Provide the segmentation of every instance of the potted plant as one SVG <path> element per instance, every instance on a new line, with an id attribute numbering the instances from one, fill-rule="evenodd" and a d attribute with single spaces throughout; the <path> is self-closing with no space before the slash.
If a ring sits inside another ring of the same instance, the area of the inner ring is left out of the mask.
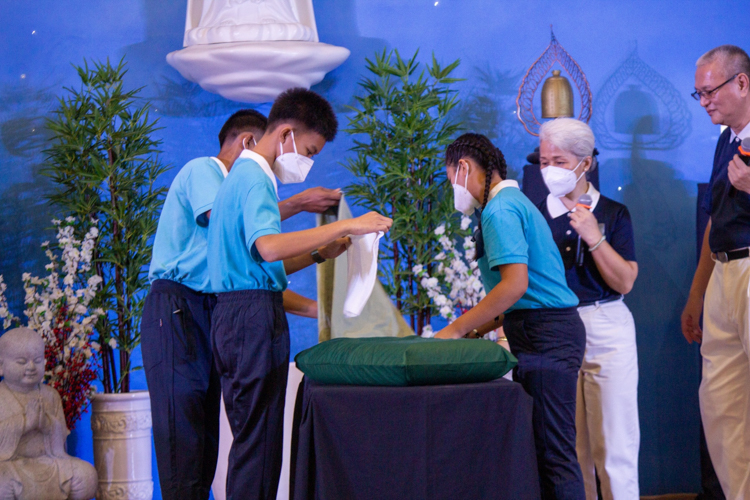
<path id="1" fill-rule="evenodd" d="M 459 124 L 450 118 L 451 111 L 458 103 L 456 92 L 450 85 L 460 80 L 450 76 L 460 61 L 442 67 L 433 56 L 431 64 L 420 70 L 416 52 L 410 59 L 403 59 L 397 51 L 376 53 L 374 60 L 367 59 L 367 68 L 371 75 L 360 82 L 361 96 L 355 96 L 356 103 L 346 131 L 354 136 L 354 157 L 347 160 L 345 166 L 356 178 L 356 182 L 346 188 L 347 194 L 366 209 L 390 215 L 394 222 L 383 242 L 381 253 L 381 276 L 385 281 L 384 286 L 402 313 L 410 317 L 412 329 L 421 334 L 436 308 L 411 269 L 421 264 L 429 273 L 435 265 L 435 256 L 442 251 L 435 228 L 456 217 L 442 158 L 444 149 L 459 129 Z"/>
<path id="2" fill-rule="evenodd" d="M 155 232 L 166 189 L 155 185 L 156 179 L 169 168 L 158 159 L 160 142 L 150 137 L 157 130 L 156 121 L 149 118 L 149 105 L 137 96 L 141 89 L 125 90 L 123 80 L 126 71 L 124 61 L 113 67 L 108 61 L 76 68 L 81 81 L 80 89 L 68 88 L 48 126 L 53 135 L 52 144 L 47 151 L 48 166 L 45 172 L 59 187 L 48 199 L 67 215 L 74 216 L 81 230 L 86 221 L 94 221 L 99 233 L 93 248 L 91 274 L 101 278 L 101 290 L 91 304 L 105 312 L 95 326 L 101 350 L 103 393 L 92 398 L 95 463 L 100 481 L 98 497 L 150 498 L 153 487 L 151 471 L 151 423 L 148 393 L 144 391 L 130 392 L 130 373 L 138 368 L 131 365 L 131 355 L 140 343 L 139 325 L 145 293 L 148 285 L 146 273 L 151 255 L 151 240 Z"/>

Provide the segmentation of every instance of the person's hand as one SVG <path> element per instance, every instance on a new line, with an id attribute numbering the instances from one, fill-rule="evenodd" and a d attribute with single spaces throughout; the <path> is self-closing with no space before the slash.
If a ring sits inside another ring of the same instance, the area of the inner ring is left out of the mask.
<path id="1" fill-rule="evenodd" d="M 681 327 L 683 335 L 689 343 L 696 342 L 701 344 L 702 338 L 702 331 L 699 323 L 703 307 L 703 297 L 697 294 L 691 293 L 681 316 Z"/>
<path id="2" fill-rule="evenodd" d="M 348 219 L 345 221 L 348 225 L 348 233 L 354 235 L 362 235 L 381 231 L 386 232 L 389 230 L 393 222 L 393 220 L 374 211 L 353 219 Z"/>
<path id="3" fill-rule="evenodd" d="M 351 238 L 347 237 L 339 238 L 331 243 L 319 248 L 318 252 L 320 256 L 326 259 L 333 259 L 337 257 L 347 250 L 351 243 Z"/>
<path id="4" fill-rule="evenodd" d="M 737 189 L 746 193 L 750 194 L 750 167 L 741 160 L 738 155 L 735 155 L 733 159 L 729 162 L 728 169 L 728 177 L 732 185 Z"/>
<path id="5" fill-rule="evenodd" d="M 314 213 L 322 213 L 332 206 L 337 205 L 340 201 L 342 193 L 340 189 L 330 189 L 322 187 L 315 187 L 306 190 L 292 197 L 290 200 L 294 200 L 295 205 L 302 211 Z"/>
<path id="6" fill-rule="evenodd" d="M 600 240 L 602 236 L 596 217 L 587 209 L 579 205 L 574 211 L 568 214 L 572 227 L 589 246 L 596 245 Z"/>
<path id="7" fill-rule="evenodd" d="M 460 338 L 464 336 L 460 332 L 456 331 L 449 325 L 441 330 L 435 334 L 434 338 L 451 339 L 456 339 Z"/>

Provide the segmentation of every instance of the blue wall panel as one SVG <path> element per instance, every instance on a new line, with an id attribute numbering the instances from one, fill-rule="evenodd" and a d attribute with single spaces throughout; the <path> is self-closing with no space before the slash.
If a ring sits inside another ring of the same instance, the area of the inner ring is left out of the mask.
<path id="1" fill-rule="evenodd" d="M 352 56 L 315 88 L 333 102 L 343 127 L 348 122 L 346 109 L 364 72 L 364 58 L 383 48 L 396 48 L 405 56 L 420 48 L 423 60 L 433 53 L 444 63 L 458 58 L 462 105 L 457 113 L 477 130 L 491 136 L 506 154 L 513 172 L 519 172 L 535 143 L 516 120 L 514 99 L 522 76 L 549 43 L 549 25 L 553 23 L 558 39 L 586 72 L 596 103 L 593 124 L 601 152 L 600 180 L 603 193 L 630 206 L 635 228 L 640 276 L 627 300 L 636 319 L 640 360 L 641 482 L 643 494 L 698 490 L 698 410 L 699 356 L 697 347 L 685 344 L 678 325 L 695 264 L 694 224 L 697 182 L 707 181 L 718 130 L 688 94 L 692 91 L 695 59 L 713 46 L 731 42 L 750 50 L 750 34 L 727 28 L 727 16 L 746 8 L 746 2 L 649 1 L 611 2 L 592 1 L 400 0 L 315 0 L 316 16 L 321 41 L 350 48 Z M 44 161 L 41 151 L 48 136 L 43 126 L 64 86 L 78 84 L 70 63 L 126 56 L 129 66 L 128 85 L 143 86 L 161 121 L 164 159 L 176 167 L 161 179 L 168 186 L 180 166 L 192 158 L 218 152 L 216 134 L 228 114 L 242 106 L 206 92 L 181 78 L 164 60 L 167 52 L 181 48 L 186 4 L 185 0 L 57 1 L 12 2 L 0 1 L 0 62 L 0 241 L 3 245 L 0 270 L 12 289 L 11 298 L 18 313 L 21 304 L 20 273 L 43 273 L 44 257 L 37 244 L 50 237 L 49 222 L 55 213 L 42 199 L 50 185 L 38 172 Z M 344 187 L 352 178 L 339 164 L 353 142 L 344 132 L 319 155 L 307 184 L 279 187 L 284 198 L 313 185 Z M 291 319 L 293 354 L 317 342 L 316 324 L 312 319 Z M 68 443 L 76 454 L 91 460 L 91 438 L 86 418 Z M 314 269 L 292 276 L 291 288 L 310 297 L 315 295 Z M 304 214 L 284 223 L 284 230 L 302 229 L 315 223 L 312 215 Z M 146 388 L 142 374 L 133 385 Z M 257 107 L 267 113 L 268 104 Z"/>

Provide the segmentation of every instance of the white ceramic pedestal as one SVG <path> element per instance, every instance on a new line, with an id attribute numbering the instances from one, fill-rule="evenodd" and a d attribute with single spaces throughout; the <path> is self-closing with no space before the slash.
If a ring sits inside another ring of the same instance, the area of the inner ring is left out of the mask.
<path id="1" fill-rule="evenodd" d="M 95 467 L 99 478 L 99 484 L 96 496 L 96 500 L 151 500 L 153 496 L 151 430 L 152 426 L 149 394 L 146 390 L 122 394 L 97 394 L 92 399 L 92 413 L 91 422 L 93 433 Z"/>
<path id="2" fill-rule="evenodd" d="M 323 43 L 298 41 L 276 41 L 272 42 L 240 42 L 190 46 L 167 54 L 167 62 L 181 73 L 183 77 L 200 85 L 203 89 L 235 101 L 250 103 L 271 102 L 284 90 L 294 87 L 309 87 L 320 82 L 328 72 L 342 64 L 351 53 L 348 49 Z"/>

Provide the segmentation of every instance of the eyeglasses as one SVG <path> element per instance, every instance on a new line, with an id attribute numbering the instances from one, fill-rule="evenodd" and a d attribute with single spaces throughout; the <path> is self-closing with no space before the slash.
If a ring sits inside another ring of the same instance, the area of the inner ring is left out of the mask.
<path id="1" fill-rule="evenodd" d="M 716 87 L 710 90 L 704 91 L 700 91 L 696 90 L 695 92 L 691 93 L 691 95 L 694 99 L 698 101 L 702 98 L 710 99 L 714 93 L 722 87 L 736 78 L 740 74 L 736 74 Z"/>

